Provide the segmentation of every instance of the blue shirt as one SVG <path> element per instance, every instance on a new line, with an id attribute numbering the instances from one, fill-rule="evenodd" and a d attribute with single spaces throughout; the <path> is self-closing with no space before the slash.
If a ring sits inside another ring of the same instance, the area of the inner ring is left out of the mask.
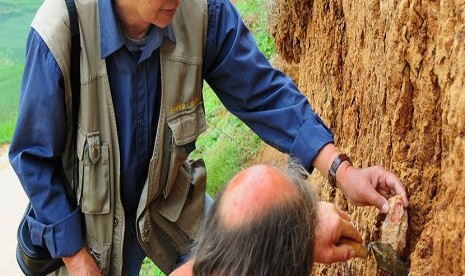
<path id="1" fill-rule="evenodd" d="M 238 12 L 228 0 L 208 0 L 208 28 L 203 70 L 203 77 L 216 93 L 227 109 L 242 120 L 268 144 L 300 160 L 307 168 L 311 169 L 313 160 L 323 146 L 333 141 L 332 134 L 317 115 L 312 110 L 305 96 L 301 94 L 289 77 L 272 67 L 258 49 L 252 36 L 243 23 Z M 72 208 L 68 203 L 60 177 L 61 159 L 66 135 L 63 75 L 49 49 L 35 30 L 31 29 L 27 42 L 27 57 L 23 75 L 17 124 L 10 148 L 10 161 L 34 207 L 36 218 L 29 221 L 35 244 L 47 246 L 53 257 L 71 256 L 84 245 L 79 210 Z M 159 47 L 164 38 L 176 41 L 171 25 L 163 29 L 153 26 L 144 42 L 136 42 L 126 39 L 119 27 L 111 1 L 98 1 L 101 39 L 101 57 L 106 60 L 117 124 L 121 156 L 121 177 L 122 199 L 126 211 L 135 208 L 147 175 L 148 165 L 153 148 L 159 105 L 160 76 L 159 71 Z"/>

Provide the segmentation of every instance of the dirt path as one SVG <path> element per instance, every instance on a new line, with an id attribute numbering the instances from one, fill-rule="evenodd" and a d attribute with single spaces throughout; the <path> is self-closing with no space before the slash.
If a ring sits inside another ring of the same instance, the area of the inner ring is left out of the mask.
<path id="1" fill-rule="evenodd" d="M 0 219 L 1 227 L 0 242 L 1 246 L 0 255 L 0 275 L 23 275 L 17 264 L 15 256 L 16 240 L 16 230 L 27 203 L 27 198 L 22 188 L 16 175 L 8 162 L 7 152 L 8 146 L 0 146 Z"/>

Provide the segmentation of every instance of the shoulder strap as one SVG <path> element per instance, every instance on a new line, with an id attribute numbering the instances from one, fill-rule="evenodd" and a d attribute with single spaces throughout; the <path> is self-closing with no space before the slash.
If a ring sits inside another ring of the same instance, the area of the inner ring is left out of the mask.
<path id="1" fill-rule="evenodd" d="M 71 52 L 70 75 L 72 91 L 72 105 L 73 127 L 75 133 L 77 129 L 77 120 L 80 101 L 80 34 L 77 10 L 74 0 L 65 0 L 67 7 L 70 20 L 71 44 Z"/>
<path id="2" fill-rule="evenodd" d="M 65 0 L 68 11 L 70 22 L 71 44 L 70 78 L 71 82 L 72 104 L 73 140 L 74 149 L 73 176 L 73 182 L 72 186 L 74 186 L 79 177 L 79 176 L 76 152 L 76 139 L 78 124 L 78 120 L 80 100 L 80 33 L 77 9 L 74 0 Z M 70 186 L 66 185 L 68 197 L 75 206 L 77 205 L 76 198 Z"/>

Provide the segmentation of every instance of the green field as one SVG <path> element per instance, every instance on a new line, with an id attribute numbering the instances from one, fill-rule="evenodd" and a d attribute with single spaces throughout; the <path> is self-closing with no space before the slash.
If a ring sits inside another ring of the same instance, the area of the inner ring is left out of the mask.
<path id="1" fill-rule="evenodd" d="M 24 0 L 20 1 L 10 0 L 0 0 L 0 100 L 0 144 L 6 143 L 10 141 L 14 126 L 17 114 L 17 107 L 19 99 L 20 83 L 25 56 L 25 45 L 29 28 L 35 12 L 43 1 L 39 0 Z"/>

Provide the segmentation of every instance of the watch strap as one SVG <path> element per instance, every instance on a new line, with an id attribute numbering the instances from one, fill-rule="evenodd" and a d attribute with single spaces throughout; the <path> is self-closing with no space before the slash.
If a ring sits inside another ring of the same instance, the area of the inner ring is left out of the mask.
<path id="1" fill-rule="evenodd" d="M 328 172 L 328 177 L 330 185 L 334 188 L 336 188 L 336 172 L 340 165 L 345 161 L 347 161 L 352 165 L 351 159 L 345 154 L 341 153 L 336 156 L 331 165 Z"/>

